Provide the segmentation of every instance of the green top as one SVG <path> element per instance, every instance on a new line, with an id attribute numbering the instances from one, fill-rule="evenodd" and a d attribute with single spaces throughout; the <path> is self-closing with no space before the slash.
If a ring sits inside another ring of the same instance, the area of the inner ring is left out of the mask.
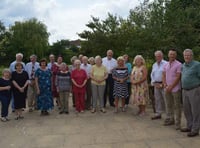
<path id="1" fill-rule="evenodd" d="M 184 63 L 182 66 L 182 74 L 181 78 L 182 86 L 183 89 L 189 89 L 197 87 L 199 84 L 200 86 L 200 62 L 194 61 L 189 62 L 191 63 Z"/>

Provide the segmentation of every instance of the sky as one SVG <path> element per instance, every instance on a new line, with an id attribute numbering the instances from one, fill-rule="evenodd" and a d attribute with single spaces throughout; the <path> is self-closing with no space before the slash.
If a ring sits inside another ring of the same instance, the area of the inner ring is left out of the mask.
<path id="1" fill-rule="evenodd" d="M 15 21 L 24 21 L 34 17 L 36 18 L 47 26 L 47 30 L 50 34 L 49 40 L 50 44 L 51 44 L 62 39 L 74 40 L 79 38 L 77 34 L 82 32 L 87 29 L 86 24 L 91 20 L 91 16 L 97 17 L 102 20 L 107 17 L 108 12 L 112 14 L 126 18 L 129 14 L 129 10 L 134 8 L 139 5 L 140 0 L 0 0 L 0 19 L 4 24 L 7 27 L 14 24 Z"/>

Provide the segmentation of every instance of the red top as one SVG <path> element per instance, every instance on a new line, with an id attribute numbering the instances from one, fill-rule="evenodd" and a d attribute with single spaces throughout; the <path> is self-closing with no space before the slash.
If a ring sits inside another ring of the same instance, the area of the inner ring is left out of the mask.
<path id="1" fill-rule="evenodd" d="M 58 97 L 59 96 L 55 85 L 56 74 L 60 71 L 59 66 L 57 64 L 53 64 L 51 68 L 52 76 L 52 85 L 53 97 Z"/>
<path id="2" fill-rule="evenodd" d="M 77 70 L 79 69 L 74 69 L 76 70 L 73 70 L 71 74 L 71 78 L 79 85 L 82 85 L 83 84 L 86 79 L 87 81 L 87 75 L 85 71 L 86 70 L 81 69 Z M 75 93 L 79 92 L 84 93 L 86 91 L 86 87 L 84 86 L 81 88 L 78 87 L 73 84 L 73 92 Z"/>

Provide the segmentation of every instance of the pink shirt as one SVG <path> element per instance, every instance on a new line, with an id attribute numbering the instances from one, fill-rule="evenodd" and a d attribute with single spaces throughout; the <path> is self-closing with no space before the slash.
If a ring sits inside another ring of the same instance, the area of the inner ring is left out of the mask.
<path id="1" fill-rule="evenodd" d="M 181 68 L 182 64 L 178 61 L 176 60 L 171 63 L 171 65 L 168 61 L 167 63 L 164 67 L 164 71 L 166 74 L 166 84 L 168 85 L 172 85 L 176 78 L 176 74 L 181 73 Z M 176 92 L 181 89 L 181 84 L 180 82 L 182 81 L 179 81 L 176 86 L 172 89 L 172 92 Z"/>

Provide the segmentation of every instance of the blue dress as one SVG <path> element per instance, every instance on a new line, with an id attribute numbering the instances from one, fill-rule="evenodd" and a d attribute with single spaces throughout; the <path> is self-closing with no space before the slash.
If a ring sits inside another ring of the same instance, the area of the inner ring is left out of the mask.
<path id="1" fill-rule="evenodd" d="M 38 78 L 38 83 L 40 91 L 40 93 L 37 98 L 37 103 L 38 109 L 43 110 L 41 111 L 46 111 L 53 108 L 53 99 L 51 89 L 51 71 L 49 69 L 43 70 L 42 71 L 39 67 L 35 73 L 35 77 Z"/>

